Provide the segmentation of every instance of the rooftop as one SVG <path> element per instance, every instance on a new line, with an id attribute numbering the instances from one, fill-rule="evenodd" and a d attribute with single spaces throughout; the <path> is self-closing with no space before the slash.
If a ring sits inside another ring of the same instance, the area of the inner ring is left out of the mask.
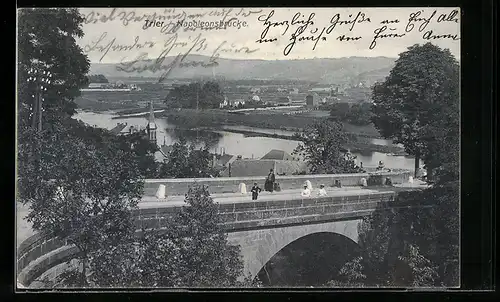
<path id="1" fill-rule="evenodd" d="M 282 150 L 280 150 L 274 149 L 270 151 L 265 155 L 260 159 L 262 160 L 294 160 L 294 159 L 291 155 L 286 152 Z"/>

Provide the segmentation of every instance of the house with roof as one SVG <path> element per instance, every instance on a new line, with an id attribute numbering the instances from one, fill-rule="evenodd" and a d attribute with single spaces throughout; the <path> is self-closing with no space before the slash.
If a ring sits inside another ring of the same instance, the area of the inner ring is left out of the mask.
<path id="1" fill-rule="evenodd" d="M 224 177 L 248 177 L 259 176 L 266 177 L 271 169 L 273 169 L 278 176 L 299 174 L 303 173 L 307 173 L 308 170 L 307 163 L 303 161 L 281 160 L 252 159 L 235 159 L 232 163 L 228 163 L 227 168 L 220 175 Z"/>
<path id="2" fill-rule="evenodd" d="M 273 149 L 261 158 L 259 159 L 243 159 L 240 157 L 232 158 L 232 161 L 228 161 L 227 168 L 223 171 L 221 176 L 230 177 L 234 177 L 267 176 L 270 170 L 273 169 L 277 175 L 291 175 L 303 173 L 308 171 L 307 163 L 292 156 L 288 153 L 282 150 Z"/>
<path id="3" fill-rule="evenodd" d="M 293 157 L 288 153 L 282 150 L 273 149 L 270 151 L 261 158 L 261 160 L 295 160 L 295 158 Z"/>
<path id="4" fill-rule="evenodd" d="M 227 97 L 224 97 L 224 100 L 218 104 L 220 109 L 230 107 L 237 107 L 241 105 L 245 105 L 245 100 L 241 98 L 229 100 Z"/>
<path id="5" fill-rule="evenodd" d="M 109 131 L 113 133 L 113 134 L 118 135 L 127 135 L 141 132 L 142 133 L 146 134 L 146 129 L 139 126 L 132 125 L 128 125 L 128 123 L 117 123 L 117 126 L 116 126 Z"/>
<path id="6" fill-rule="evenodd" d="M 277 96 L 279 97 L 275 97 L 272 102 L 274 104 L 288 104 L 292 102 L 291 98 L 288 96 Z"/>

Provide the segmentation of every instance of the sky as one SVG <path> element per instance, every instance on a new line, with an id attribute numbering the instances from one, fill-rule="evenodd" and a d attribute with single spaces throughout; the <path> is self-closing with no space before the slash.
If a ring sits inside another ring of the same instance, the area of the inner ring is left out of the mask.
<path id="1" fill-rule="evenodd" d="M 458 60 L 460 56 L 460 8 L 253 8 L 83 8 L 79 10 L 85 18 L 83 27 L 84 37 L 76 40 L 93 63 L 116 63 L 144 58 L 155 59 L 162 55 L 195 54 L 234 59 L 287 60 L 293 59 L 334 58 L 356 56 L 371 57 L 382 56 L 395 58 L 411 45 L 429 42 L 450 50 Z M 206 30 L 206 24 L 213 27 L 215 22 L 228 22 L 224 28 Z M 146 27 L 146 20 L 154 20 L 156 24 Z M 292 38 L 296 32 L 295 43 Z M 394 21 L 389 23 L 383 21 Z"/>

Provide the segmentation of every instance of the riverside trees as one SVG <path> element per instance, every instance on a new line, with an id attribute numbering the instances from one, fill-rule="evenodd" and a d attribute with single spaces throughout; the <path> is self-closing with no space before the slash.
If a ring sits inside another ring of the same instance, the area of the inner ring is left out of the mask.
<path id="1" fill-rule="evenodd" d="M 341 123 L 333 121 L 323 121 L 314 123 L 306 127 L 301 133 L 297 133 L 295 137 L 302 142 L 294 151 L 294 153 L 303 156 L 310 168 L 312 173 L 318 174 L 353 173 L 362 171 L 354 162 L 354 157 L 346 151 L 343 147 L 348 141 L 349 137 L 344 131 Z"/>
<path id="2" fill-rule="evenodd" d="M 459 149 L 459 132 L 458 64 L 448 51 L 428 43 L 422 46 L 415 45 L 401 55 L 387 79 L 374 87 L 374 123 L 385 138 L 392 138 L 404 144 L 408 153 L 416 155 L 416 166 L 420 157 L 424 160 L 427 167 L 434 170 L 435 182 L 433 186 L 421 191 L 400 193 L 393 204 L 399 207 L 391 209 L 385 208 L 377 209 L 372 216 L 365 218 L 359 229 L 359 243 L 363 250 L 362 255 L 348 262 L 341 271 L 345 279 L 332 281 L 330 285 L 351 286 L 355 285 L 368 286 L 422 286 L 427 287 L 458 286 L 459 278 L 458 264 L 459 248 L 459 167 L 458 163 Z M 416 205 L 424 207 L 405 210 L 404 205 Z"/>
<path id="3" fill-rule="evenodd" d="M 179 86 L 170 91 L 165 101 L 168 107 L 175 108 L 206 109 L 219 108 L 219 105 L 224 99 L 223 91 L 218 83 L 213 81 L 207 81 L 209 82 L 201 83 L 197 82 Z"/>
<path id="4" fill-rule="evenodd" d="M 448 173 L 458 168 L 459 140 L 459 64 L 448 49 L 444 50 L 430 43 L 422 45 L 414 45 L 400 55 L 389 75 L 384 82 L 378 83 L 373 87 L 373 94 L 372 121 L 383 137 L 394 140 L 394 142 L 403 144 L 407 153 L 415 156 L 415 173 L 417 173 L 420 159 L 424 160 L 429 171 L 436 170 L 437 177 L 442 176 L 450 179 Z M 448 166 L 445 170 L 441 168 Z"/>
<path id="5" fill-rule="evenodd" d="M 193 145 L 188 145 L 185 139 L 181 136 L 179 141 L 173 144 L 172 149 L 169 153 L 167 159 L 160 165 L 159 174 L 159 178 L 186 178 L 213 177 L 218 176 L 218 171 L 211 166 L 212 155 L 209 152 L 207 148 L 197 150 Z"/>

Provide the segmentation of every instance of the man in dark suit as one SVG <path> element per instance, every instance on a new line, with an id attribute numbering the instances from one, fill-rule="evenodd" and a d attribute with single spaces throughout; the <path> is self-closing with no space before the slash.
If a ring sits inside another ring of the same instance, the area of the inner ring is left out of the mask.
<path id="1" fill-rule="evenodd" d="M 251 189 L 252 196 L 252 200 L 257 200 L 258 196 L 258 195 L 261 191 L 261 189 L 262 188 L 258 187 L 257 183 L 254 183 L 253 187 Z"/>

